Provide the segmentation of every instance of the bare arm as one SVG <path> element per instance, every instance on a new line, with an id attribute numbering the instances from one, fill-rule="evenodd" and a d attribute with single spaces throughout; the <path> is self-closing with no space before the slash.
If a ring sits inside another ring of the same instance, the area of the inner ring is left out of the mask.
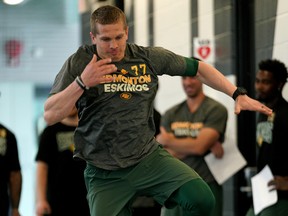
<path id="1" fill-rule="evenodd" d="M 169 151 L 173 152 L 172 155 L 187 155 L 191 154 L 198 155 L 202 155 L 208 151 L 217 141 L 219 138 L 219 134 L 215 129 L 209 128 L 202 128 L 197 137 L 198 138 L 185 137 L 187 138 L 179 138 L 175 137 L 173 133 L 168 133 L 162 126 L 160 129 L 161 133 L 157 136 L 157 141 L 162 144 L 165 148 L 169 149 Z"/>
<path id="2" fill-rule="evenodd" d="M 199 61 L 199 64 L 197 76 L 199 80 L 211 87 L 226 94 L 231 97 L 236 89 L 236 86 L 235 86 L 230 82 L 226 79 L 226 77 L 213 67 L 205 62 Z M 272 114 L 272 110 L 258 101 L 253 99 L 246 95 L 241 95 L 237 97 L 234 112 L 236 113 L 234 114 L 239 114 L 242 110 L 257 111 L 267 115 L 271 115 Z"/>
<path id="3" fill-rule="evenodd" d="M 10 174 L 9 184 L 10 196 L 11 203 L 12 209 L 12 216 L 19 216 L 19 209 L 18 211 L 20 201 L 22 185 L 22 176 L 21 171 L 12 171 Z"/>
<path id="4" fill-rule="evenodd" d="M 76 103 L 76 102 L 80 97 L 83 94 L 84 90 L 80 88 L 80 86 L 74 81 L 64 90 L 56 94 L 49 97 L 46 101 L 44 107 L 44 118 L 48 125 L 51 125 L 61 121 L 63 119 L 69 115 Z"/>
<path id="5" fill-rule="evenodd" d="M 39 216 L 46 214 L 51 214 L 51 208 L 47 200 L 46 195 L 47 192 L 48 166 L 45 162 L 38 161 L 37 163 L 36 178 L 36 215 Z"/>
<path id="6" fill-rule="evenodd" d="M 44 108 L 44 118 L 48 125 L 51 125 L 56 123 L 67 117 L 84 91 L 74 80 L 67 88 L 60 92 L 56 94 L 49 97 L 45 103 Z M 111 77 L 103 77 L 117 70 L 116 66 L 114 64 L 110 64 L 111 59 L 105 59 L 97 61 L 96 55 L 93 55 L 93 57 L 89 63 L 85 68 L 81 75 L 81 80 L 82 78 L 84 84 L 88 87 L 96 86 L 97 84 L 105 82 L 110 82 L 114 79 Z"/>

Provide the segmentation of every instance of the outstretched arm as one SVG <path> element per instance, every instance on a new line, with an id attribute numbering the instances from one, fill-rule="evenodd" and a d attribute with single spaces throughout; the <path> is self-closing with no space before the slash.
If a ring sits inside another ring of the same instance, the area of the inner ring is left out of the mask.
<path id="1" fill-rule="evenodd" d="M 207 85 L 213 88 L 226 94 L 231 97 L 237 88 L 237 87 L 227 80 L 227 78 L 216 69 L 210 65 L 204 62 L 200 61 L 199 62 L 198 72 L 197 75 L 198 79 Z M 235 114 L 239 114 L 242 110 L 255 111 L 260 112 L 267 115 L 271 115 L 272 114 L 272 110 L 258 101 L 253 99 L 246 95 L 241 95 L 237 97 L 235 107 L 235 111 L 234 109 Z"/>

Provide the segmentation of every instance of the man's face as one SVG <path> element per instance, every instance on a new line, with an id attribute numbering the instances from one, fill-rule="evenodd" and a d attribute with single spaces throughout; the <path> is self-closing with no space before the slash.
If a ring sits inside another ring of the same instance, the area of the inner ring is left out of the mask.
<path id="1" fill-rule="evenodd" d="M 264 70 L 259 70 L 257 74 L 256 73 L 255 88 L 257 96 L 257 99 L 261 101 L 268 102 L 271 100 L 273 100 L 277 95 L 278 89 L 278 85 L 271 72 Z"/>
<path id="2" fill-rule="evenodd" d="M 193 77 L 184 76 L 186 77 L 182 77 L 182 82 L 183 88 L 187 96 L 187 97 L 192 98 L 197 96 L 202 90 L 202 84 L 197 78 Z"/>
<path id="3" fill-rule="evenodd" d="M 97 44 L 97 52 L 99 56 L 103 59 L 108 58 L 110 58 L 115 62 L 119 61 L 124 58 L 126 45 L 126 42 L 128 38 L 128 27 L 124 28 L 122 21 L 112 24 L 103 25 L 97 23 L 98 34 L 94 35 L 91 32 L 90 34 L 93 44 Z"/>

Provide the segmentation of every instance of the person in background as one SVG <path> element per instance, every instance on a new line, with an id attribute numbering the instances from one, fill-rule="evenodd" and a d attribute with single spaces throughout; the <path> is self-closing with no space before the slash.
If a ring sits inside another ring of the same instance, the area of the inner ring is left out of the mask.
<path id="1" fill-rule="evenodd" d="M 227 120 L 228 116 L 228 112 L 225 106 L 217 101 L 205 95 L 203 89 L 203 83 L 194 77 L 183 76 L 182 79 L 182 85 L 186 95 L 186 100 L 180 103 L 175 105 L 166 111 L 162 118 L 160 131 L 162 132 L 156 137 L 158 142 L 162 144 L 170 153 L 188 165 L 193 169 L 207 182 L 215 197 L 216 204 L 210 216 L 223 216 L 223 191 L 222 186 L 218 184 L 213 175 L 210 171 L 204 159 L 204 158 L 210 151 L 218 158 L 222 157 L 224 153 L 221 143 L 224 142 Z M 167 208 L 163 210 L 165 216 L 183 216 L 182 208 L 178 207 L 170 209 Z"/>
<path id="2" fill-rule="evenodd" d="M 275 190 L 288 191 L 288 176 L 274 176 L 274 179 L 273 179 L 268 182 L 268 186 L 273 188 L 270 189 L 272 190 Z"/>
<path id="3" fill-rule="evenodd" d="M 79 161 L 73 159 L 74 143 L 74 131 L 78 123 L 77 109 L 75 107 L 71 112 L 69 116 L 64 119 L 60 122 L 51 126 L 47 126 L 41 133 L 39 147 L 36 157 L 37 166 L 36 195 L 36 215 L 40 216 L 44 215 L 59 216 L 67 215 L 72 216 L 89 216 L 89 210 L 88 203 L 86 198 L 87 192 L 84 181 L 84 175 L 83 175 L 86 164 L 83 160 Z"/>
<path id="4" fill-rule="evenodd" d="M 22 180 L 21 167 L 19 161 L 17 142 L 16 138 L 13 132 L 8 129 L 4 125 L 0 124 L 0 216 L 20 216 L 19 209 L 18 210 L 21 196 Z"/>
<path id="5" fill-rule="evenodd" d="M 75 146 L 74 157 L 83 159 L 88 163 L 84 173 L 85 181 L 88 192 L 88 202 L 92 216 L 100 216 L 133 215 L 131 206 L 137 194 L 152 197 L 161 205 L 180 205 L 185 208 L 186 215 L 208 215 L 214 206 L 214 196 L 206 182 L 192 169 L 184 163 L 170 155 L 155 139 L 155 126 L 153 118 L 153 105 L 158 86 L 158 76 L 165 74 L 173 76 L 195 76 L 204 83 L 236 99 L 235 113 L 239 114 L 241 110 L 259 111 L 270 116 L 272 110 L 256 100 L 252 99 L 226 79 L 224 75 L 208 64 L 184 57 L 160 47 L 143 47 L 127 42 L 128 36 L 128 28 L 125 14 L 119 8 L 109 5 L 105 5 L 96 9 L 91 15 L 90 24 L 92 45 L 83 45 L 73 54 L 66 61 L 56 77 L 52 88 L 44 106 L 44 118 L 48 125 L 52 125 L 66 117 L 68 112 L 76 105 L 79 115 L 79 123 L 74 134 Z"/>
<path id="6" fill-rule="evenodd" d="M 287 189 L 288 163 L 288 159 L 287 155 L 288 149 L 287 141 L 288 123 L 288 102 L 283 98 L 282 93 L 283 88 L 287 80 L 287 69 L 284 63 L 276 59 L 268 59 L 259 62 L 255 82 L 255 87 L 257 98 L 267 106 L 273 110 L 273 114 L 268 117 L 260 113 L 257 117 L 256 137 L 257 143 L 257 171 L 260 172 L 267 164 L 271 170 L 274 177 L 268 184 L 267 187 L 273 186 L 272 187 L 277 190 L 278 196 L 278 201 L 273 205 L 262 210 L 257 216 L 281 216 L 288 215 L 288 193 Z M 251 206 L 246 215 L 249 216 L 254 216 L 254 211 Z"/>

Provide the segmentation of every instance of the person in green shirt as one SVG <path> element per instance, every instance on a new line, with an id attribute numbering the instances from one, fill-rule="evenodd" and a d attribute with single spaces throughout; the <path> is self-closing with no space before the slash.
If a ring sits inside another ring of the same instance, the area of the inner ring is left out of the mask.
<path id="1" fill-rule="evenodd" d="M 224 153 L 223 146 L 220 144 L 224 142 L 228 113 L 226 107 L 219 102 L 206 95 L 203 90 L 203 83 L 194 77 L 183 76 L 182 79 L 182 85 L 186 95 L 186 99 L 168 109 L 163 116 L 161 122 L 161 132 L 156 138 L 171 154 L 182 161 L 196 171 L 210 187 L 215 197 L 215 207 L 210 215 L 213 216 L 223 216 L 223 191 L 222 186 L 218 184 L 203 158 L 209 153 L 212 152 L 216 158 L 221 158 Z M 163 208 L 163 215 L 168 216 L 183 216 L 182 209 L 177 205 L 175 208 L 169 209 Z"/>
<path id="2" fill-rule="evenodd" d="M 174 200 L 178 204 L 185 207 L 186 215 L 209 215 L 214 206 L 214 197 L 209 187 L 197 173 L 184 163 L 170 155 L 155 139 L 155 125 L 153 119 L 153 109 L 155 96 L 158 88 L 158 76 L 165 74 L 173 76 L 195 76 L 208 85 L 236 99 L 235 113 L 239 114 L 241 110 L 260 111 L 267 115 L 271 114 L 271 110 L 259 102 L 247 96 L 225 78 L 218 70 L 207 64 L 179 55 L 160 47 L 144 47 L 127 42 L 128 36 L 128 28 L 125 14 L 118 7 L 106 5 L 96 9 L 91 15 L 90 22 L 91 30 L 90 34 L 93 45 L 83 45 L 73 54 L 66 61 L 56 77 L 49 96 L 44 105 L 44 118 L 49 126 L 62 120 L 76 104 L 79 116 L 79 123 L 74 134 L 75 147 L 74 158 L 86 160 L 87 165 L 84 173 L 91 216 L 102 216 L 131 215 L 132 211 L 131 205 L 136 197 L 141 196 L 153 197 L 159 204 L 166 205 L 167 200 Z"/>

